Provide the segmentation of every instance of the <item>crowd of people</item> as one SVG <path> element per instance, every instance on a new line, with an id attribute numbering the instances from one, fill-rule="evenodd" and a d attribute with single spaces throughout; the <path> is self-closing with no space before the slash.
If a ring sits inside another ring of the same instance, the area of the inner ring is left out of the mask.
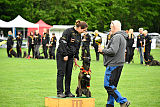
<path id="1" fill-rule="evenodd" d="M 38 30 L 34 31 L 36 32 L 34 34 L 31 30 L 29 37 L 28 35 L 28 55 L 25 57 L 28 58 L 45 59 L 50 58 L 55 60 L 55 56 L 56 44 L 57 40 L 55 34 L 56 33 L 53 33 L 51 39 L 46 29 L 44 29 L 44 32 L 42 36 L 40 35 Z M 125 55 L 125 61 L 128 65 L 129 64 L 134 61 L 133 57 L 135 48 L 137 49 L 137 52 L 139 52 L 138 57 L 140 57 L 140 64 L 144 64 L 142 63 L 145 62 L 145 64 L 149 64 L 150 60 L 149 56 L 150 56 L 151 47 L 151 43 L 152 41 L 150 36 L 148 36 L 148 32 L 147 30 L 143 30 L 143 28 L 139 28 L 139 34 L 136 39 L 137 39 L 135 44 L 135 36 L 133 33 L 133 29 L 126 30 L 126 32 L 128 35 L 127 39 L 127 43 Z M 84 32 L 84 36 L 83 34 L 81 39 L 82 43 L 82 51 L 81 58 L 82 56 L 83 58 L 85 50 L 87 52 L 87 56 L 90 57 L 90 42 L 93 41 L 91 45 L 94 47 L 96 57 L 96 61 L 99 61 L 99 57 L 98 46 L 101 45 L 102 41 L 102 37 L 99 35 L 98 30 L 94 30 L 96 31 L 91 35 L 93 36 L 93 40 L 91 40 L 91 36 L 86 32 Z M 22 52 L 21 48 L 23 39 L 22 35 L 20 31 L 18 31 L 16 38 L 16 39 L 13 38 L 12 33 L 11 31 L 8 32 L 7 49 L 8 57 L 12 57 L 12 53 L 14 57 L 22 57 Z M 107 45 L 112 37 L 113 36 L 111 30 L 107 36 L 106 45 Z M 18 41 L 17 42 L 16 48 L 17 52 L 16 54 L 12 48 L 14 43 L 14 40 Z M 42 46 L 43 50 L 43 51 L 41 54 L 39 50 L 40 46 Z M 40 56 L 43 52 L 44 56 Z M 32 57 L 30 54 L 32 50 Z M 49 52 L 48 50 L 49 48 Z M 49 53 L 49 57 L 48 56 Z"/>
<path id="2" fill-rule="evenodd" d="M 126 30 L 126 32 L 128 36 L 126 40 L 127 42 L 125 53 L 125 61 L 128 65 L 129 64 L 132 62 L 134 63 L 134 58 L 133 60 L 134 52 L 134 51 L 136 47 L 138 54 L 139 52 L 138 57 L 140 56 L 140 64 L 143 64 L 144 61 L 146 65 L 149 64 L 150 60 L 149 56 L 150 56 L 151 49 L 151 45 L 152 41 L 150 35 L 149 37 L 148 32 L 147 30 L 143 30 L 143 28 L 139 28 L 139 34 L 136 38 L 135 35 L 133 33 L 133 29 Z M 109 34 L 107 36 L 107 40 L 106 45 L 107 45 L 109 41 L 112 37 L 112 35 L 110 31 Z"/>
<path id="3" fill-rule="evenodd" d="M 148 65 L 150 60 L 149 58 L 151 50 L 151 45 L 152 41 L 150 35 L 149 37 L 148 32 L 147 30 L 143 30 L 143 28 L 139 28 L 139 35 L 137 37 L 136 44 L 134 44 L 134 39 L 135 37 L 133 33 L 133 29 L 130 29 L 128 33 L 127 44 L 126 51 L 126 55 L 125 60 L 126 58 L 126 63 L 130 63 L 132 60 L 134 63 L 133 59 L 134 53 L 134 49 L 137 48 L 137 50 L 139 53 L 138 57 L 139 55 L 140 57 L 140 64 L 143 64 L 144 61 L 146 65 Z"/>
<path id="4" fill-rule="evenodd" d="M 28 59 L 32 58 L 41 59 L 49 59 L 47 58 L 54 59 L 55 61 L 55 52 L 57 39 L 56 38 L 55 33 L 52 33 L 52 37 L 50 38 L 49 34 L 48 34 L 46 29 L 44 29 L 44 32 L 42 36 L 40 35 L 38 30 L 34 31 L 36 32 L 34 34 L 33 31 L 31 31 L 29 36 L 28 37 L 28 53 L 27 55 L 25 50 L 24 54 L 25 53 L 23 57 L 24 58 L 28 58 Z M 18 31 L 18 36 L 17 34 L 16 39 L 13 38 L 12 33 L 11 31 L 8 32 L 7 47 L 7 51 L 8 57 L 12 57 L 12 55 L 15 57 L 22 58 L 22 52 L 21 47 L 22 45 L 23 39 L 22 35 L 20 31 Z M 13 49 L 14 40 L 18 41 L 17 42 L 16 48 L 17 52 L 16 53 Z M 44 52 L 40 53 L 39 49 L 41 45 L 43 49 L 43 51 Z M 32 57 L 30 54 L 32 50 Z M 40 54 L 44 54 L 44 56 L 40 56 L 42 55 Z M 48 53 L 49 53 L 49 57 L 48 58 Z M 49 48 L 49 52 L 48 51 Z"/>

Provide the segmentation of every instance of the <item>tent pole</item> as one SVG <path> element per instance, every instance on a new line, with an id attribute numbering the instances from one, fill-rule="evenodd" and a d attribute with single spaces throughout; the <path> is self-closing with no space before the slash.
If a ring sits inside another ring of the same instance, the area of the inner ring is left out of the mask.
<path id="1" fill-rule="evenodd" d="M 25 28 L 23 28 L 23 38 L 25 38 Z"/>
<path id="2" fill-rule="evenodd" d="M 15 27 L 12 27 L 13 36 L 15 39 Z"/>

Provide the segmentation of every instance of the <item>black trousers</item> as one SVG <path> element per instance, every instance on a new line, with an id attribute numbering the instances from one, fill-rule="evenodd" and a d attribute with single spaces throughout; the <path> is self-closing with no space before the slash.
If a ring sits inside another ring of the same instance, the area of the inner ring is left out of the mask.
<path id="1" fill-rule="evenodd" d="M 33 59 L 34 57 L 34 44 L 29 44 L 28 53 L 28 57 L 30 54 L 32 48 Z"/>
<path id="2" fill-rule="evenodd" d="M 148 63 L 149 60 L 150 52 L 151 51 L 146 49 L 144 53 L 145 64 L 149 64 L 149 61 Z"/>
<path id="3" fill-rule="evenodd" d="M 55 48 L 57 47 L 53 46 L 51 46 L 50 45 L 49 50 L 50 59 L 55 59 Z"/>
<path id="4" fill-rule="evenodd" d="M 82 57 L 86 56 L 85 55 L 85 49 L 87 52 L 87 57 L 90 57 L 90 50 L 89 46 L 82 46 Z"/>
<path id="5" fill-rule="evenodd" d="M 43 51 L 45 58 L 48 58 L 48 52 L 47 54 L 48 47 L 45 45 L 47 44 L 43 45 Z"/>
<path id="6" fill-rule="evenodd" d="M 134 53 L 134 48 L 132 47 L 126 47 L 127 52 L 126 55 L 126 62 L 130 63 L 132 61 Z"/>
<path id="7" fill-rule="evenodd" d="M 21 46 L 16 45 L 18 46 L 16 46 L 17 52 L 17 57 L 21 57 L 20 58 L 22 57 Z"/>
<path id="8" fill-rule="evenodd" d="M 98 49 L 98 45 L 95 45 L 94 47 L 96 54 L 96 60 L 99 61 L 99 54 Z"/>
<path id="9" fill-rule="evenodd" d="M 7 46 L 7 53 L 8 57 L 10 57 L 11 59 L 12 56 L 10 52 L 10 48 L 11 49 L 13 48 L 11 46 Z"/>
<path id="10" fill-rule="evenodd" d="M 69 58 L 68 61 L 64 61 L 64 57 L 60 55 L 57 53 L 56 57 L 57 59 L 57 94 L 60 94 L 64 92 L 63 84 L 63 80 L 65 76 L 65 94 L 69 94 L 70 92 L 71 77 L 72 73 L 73 63 L 73 58 Z"/>
<path id="11" fill-rule="evenodd" d="M 133 60 L 135 47 L 132 47 L 131 50 L 131 57 L 130 55 L 131 59 L 130 57 L 131 61 Z"/>

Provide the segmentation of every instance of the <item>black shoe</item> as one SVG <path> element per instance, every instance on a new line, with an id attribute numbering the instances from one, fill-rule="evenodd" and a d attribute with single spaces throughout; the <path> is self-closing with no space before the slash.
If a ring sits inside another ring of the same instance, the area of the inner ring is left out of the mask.
<path id="1" fill-rule="evenodd" d="M 62 93 L 61 94 L 57 94 L 57 97 L 64 98 L 66 97 L 66 95 Z"/>
<path id="2" fill-rule="evenodd" d="M 130 103 L 128 100 L 127 102 L 126 102 L 122 104 L 120 104 L 120 107 L 129 107 Z"/>
<path id="3" fill-rule="evenodd" d="M 71 93 L 67 94 L 66 93 L 66 97 L 75 97 L 75 95 Z"/>

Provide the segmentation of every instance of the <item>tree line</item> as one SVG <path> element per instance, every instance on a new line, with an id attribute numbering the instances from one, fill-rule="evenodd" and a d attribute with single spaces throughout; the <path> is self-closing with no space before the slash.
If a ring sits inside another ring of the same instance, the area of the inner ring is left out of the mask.
<path id="1" fill-rule="evenodd" d="M 159 32 L 160 34 L 160 4 L 159 0 L 1 0 L 0 3 L 0 19 L 5 21 L 9 21 L 14 19 L 17 15 L 20 15 L 27 20 L 31 22 L 35 23 L 41 19 L 47 23 L 51 25 L 73 25 L 77 19 L 83 20 L 87 22 L 89 26 L 88 30 L 92 30 L 93 31 L 96 29 L 103 32 L 104 31 L 109 31 L 109 25 L 111 20 L 115 20 L 116 19 L 121 21 L 122 25 L 122 29 L 124 30 L 132 28 L 137 32 L 139 27 L 142 27 L 150 32 Z"/>

